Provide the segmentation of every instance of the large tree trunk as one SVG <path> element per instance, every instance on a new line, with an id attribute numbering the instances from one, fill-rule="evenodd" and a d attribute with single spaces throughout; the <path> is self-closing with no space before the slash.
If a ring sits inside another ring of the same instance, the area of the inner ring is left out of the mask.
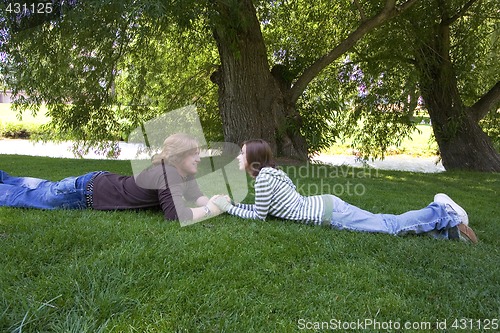
<path id="1" fill-rule="evenodd" d="M 489 137 L 483 132 L 478 123 L 473 121 L 470 117 L 465 117 L 460 123 L 455 135 L 450 138 L 440 137 L 438 140 L 443 165 L 447 170 L 460 169 L 491 172 L 500 172 L 500 156 L 495 150 Z M 441 124 L 433 123 L 434 132 L 437 133 L 451 124 Z"/>
<path id="2" fill-rule="evenodd" d="M 436 26 L 436 32 L 433 37 L 423 44 L 416 58 L 416 63 L 420 76 L 420 87 L 431 119 L 435 137 L 438 144 L 443 165 L 446 170 L 462 169 L 479 171 L 500 172 L 500 156 L 493 146 L 491 140 L 482 130 L 478 124 L 479 118 L 472 113 L 473 109 L 464 105 L 459 93 L 455 74 L 449 51 L 450 47 L 449 26 L 445 24 Z"/>
<path id="3" fill-rule="evenodd" d="M 296 109 L 296 103 L 308 85 L 323 69 L 350 49 L 362 37 L 388 20 L 404 12 L 419 0 L 408 0 L 396 6 L 396 0 L 387 0 L 379 13 L 370 18 L 365 17 L 363 9 L 359 6 L 362 19 L 358 28 L 326 54 L 320 57 L 310 66 L 292 83 L 285 80 L 279 69 L 275 68 L 270 72 L 265 45 L 261 32 L 260 26 L 252 0 L 239 0 L 233 1 L 213 0 L 212 20 L 215 39 L 217 43 L 221 63 L 219 70 L 212 75 L 212 81 L 219 86 L 219 107 L 223 123 L 225 140 L 231 142 L 240 142 L 246 139 L 260 137 L 270 142 L 274 152 L 281 156 L 305 160 L 308 156 L 306 140 L 300 132 L 301 118 Z"/>
<path id="4" fill-rule="evenodd" d="M 238 9 L 234 4 L 228 6 L 222 2 L 217 2 L 217 11 L 220 16 L 215 24 L 214 35 L 217 44 L 221 62 L 220 68 L 212 76 L 212 81 L 218 85 L 219 93 L 219 108 L 223 122 L 224 134 L 226 142 L 240 143 L 245 140 L 259 138 L 263 139 L 269 142 L 275 154 L 302 160 L 307 159 L 307 148 L 304 137 L 297 131 L 290 130 L 297 127 L 291 125 L 297 119 L 294 105 L 287 105 L 284 95 L 277 78 L 271 74 L 268 62 L 266 49 L 255 10 L 251 0 L 242 0 L 237 2 Z"/>

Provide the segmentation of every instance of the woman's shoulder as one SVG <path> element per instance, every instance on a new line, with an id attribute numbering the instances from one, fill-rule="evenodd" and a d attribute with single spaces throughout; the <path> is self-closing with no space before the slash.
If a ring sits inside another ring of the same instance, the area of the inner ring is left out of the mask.
<path id="1" fill-rule="evenodd" d="M 281 185 L 286 184 L 295 189 L 295 186 L 290 178 L 283 170 L 270 167 L 266 167 L 261 170 L 256 178 L 256 185 L 269 184 L 268 186 L 273 186 L 279 184 Z"/>
<path id="2" fill-rule="evenodd" d="M 273 167 L 264 167 L 259 171 L 259 175 L 262 174 L 274 174 L 285 173 L 281 170 Z"/>
<path id="3" fill-rule="evenodd" d="M 263 167 L 259 172 L 259 173 L 256 178 L 262 178 L 277 177 L 279 178 L 286 177 L 288 178 L 287 174 L 282 170 L 271 167 Z"/>

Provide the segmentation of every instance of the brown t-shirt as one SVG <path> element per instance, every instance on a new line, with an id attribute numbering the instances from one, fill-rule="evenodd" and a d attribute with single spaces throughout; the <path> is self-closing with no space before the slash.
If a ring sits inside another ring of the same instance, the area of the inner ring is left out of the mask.
<path id="1" fill-rule="evenodd" d="M 193 218 L 191 209 L 186 206 L 186 201 L 196 201 L 199 197 L 203 196 L 194 177 L 190 176 L 183 178 L 173 166 L 159 164 L 144 170 L 137 177 L 131 176 L 126 176 L 110 173 L 104 173 L 97 176 L 94 181 L 93 192 L 93 204 L 92 208 L 98 210 L 121 210 L 130 209 L 153 208 L 157 207 L 163 211 L 165 219 L 187 221 Z"/>

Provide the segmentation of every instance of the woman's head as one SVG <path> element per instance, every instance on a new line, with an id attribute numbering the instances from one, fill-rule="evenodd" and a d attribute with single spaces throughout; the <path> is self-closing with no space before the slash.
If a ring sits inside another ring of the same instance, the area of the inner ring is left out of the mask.
<path id="1" fill-rule="evenodd" d="M 183 133 L 176 133 L 166 138 L 163 144 L 162 151 L 158 154 L 154 155 L 152 161 L 154 165 L 161 163 L 162 159 L 166 163 L 175 167 L 180 171 L 186 171 L 181 173 L 191 174 L 196 173 L 197 169 L 196 167 L 199 161 L 199 142 L 193 137 Z"/>
<path id="2" fill-rule="evenodd" d="M 275 163 L 273 159 L 272 151 L 270 146 L 265 140 L 259 139 L 250 140 L 243 142 L 242 146 L 241 153 L 238 158 L 240 165 L 240 169 L 245 170 L 252 176 L 255 177 L 259 174 L 260 170 L 265 167 L 275 167 Z"/>

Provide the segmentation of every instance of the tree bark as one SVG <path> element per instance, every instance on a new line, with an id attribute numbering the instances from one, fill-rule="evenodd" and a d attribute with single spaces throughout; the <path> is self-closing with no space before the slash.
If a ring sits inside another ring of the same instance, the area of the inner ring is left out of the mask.
<path id="1" fill-rule="evenodd" d="M 490 139 L 479 126 L 478 122 L 487 112 L 484 108 L 492 107 L 492 96 L 497 96 L 498 84 L 494 87 L 479 101 L 472 107 L 465 106 L 460 96 L 453 64 L 450 58 L 450 32 L 448 23 L 436 25 L 434 36 L 422 44 L 416 57 L 416 65 L 420 75 L 420 86 L 431 120 L 436 140 L 438 144 L 443 165 L 446 170 L 453 170 L 460 169 L 493 172 L 500 172 L 500 156 L 493 146 Z"/>
<path id="2" fill-rule="evenodd" d="M 224 130 L 224 137 L 227 142 L 240 143 L 249 139 L 261 138 L 269 142 L 275 154 L 301 160 L 306 160 L 308 156 L 305 140 L 298 130 L 292 130 L 299 127 L 293 125 L 300 120 L 293 104 L 287 105 L 279 78 L 272 75 L 268 62 L 266 49 L 255 10 L 251 0 L 243 0 L 236 3 L 237 8 L 221 1 L 216 3 L 216 9 L 220 16 L 215 23 L 214 35 L 220 56 L 221 64 L 218 70 L 212 75 L 212 81 L 218 85 L 219 95 L 218 103 Z"/>

